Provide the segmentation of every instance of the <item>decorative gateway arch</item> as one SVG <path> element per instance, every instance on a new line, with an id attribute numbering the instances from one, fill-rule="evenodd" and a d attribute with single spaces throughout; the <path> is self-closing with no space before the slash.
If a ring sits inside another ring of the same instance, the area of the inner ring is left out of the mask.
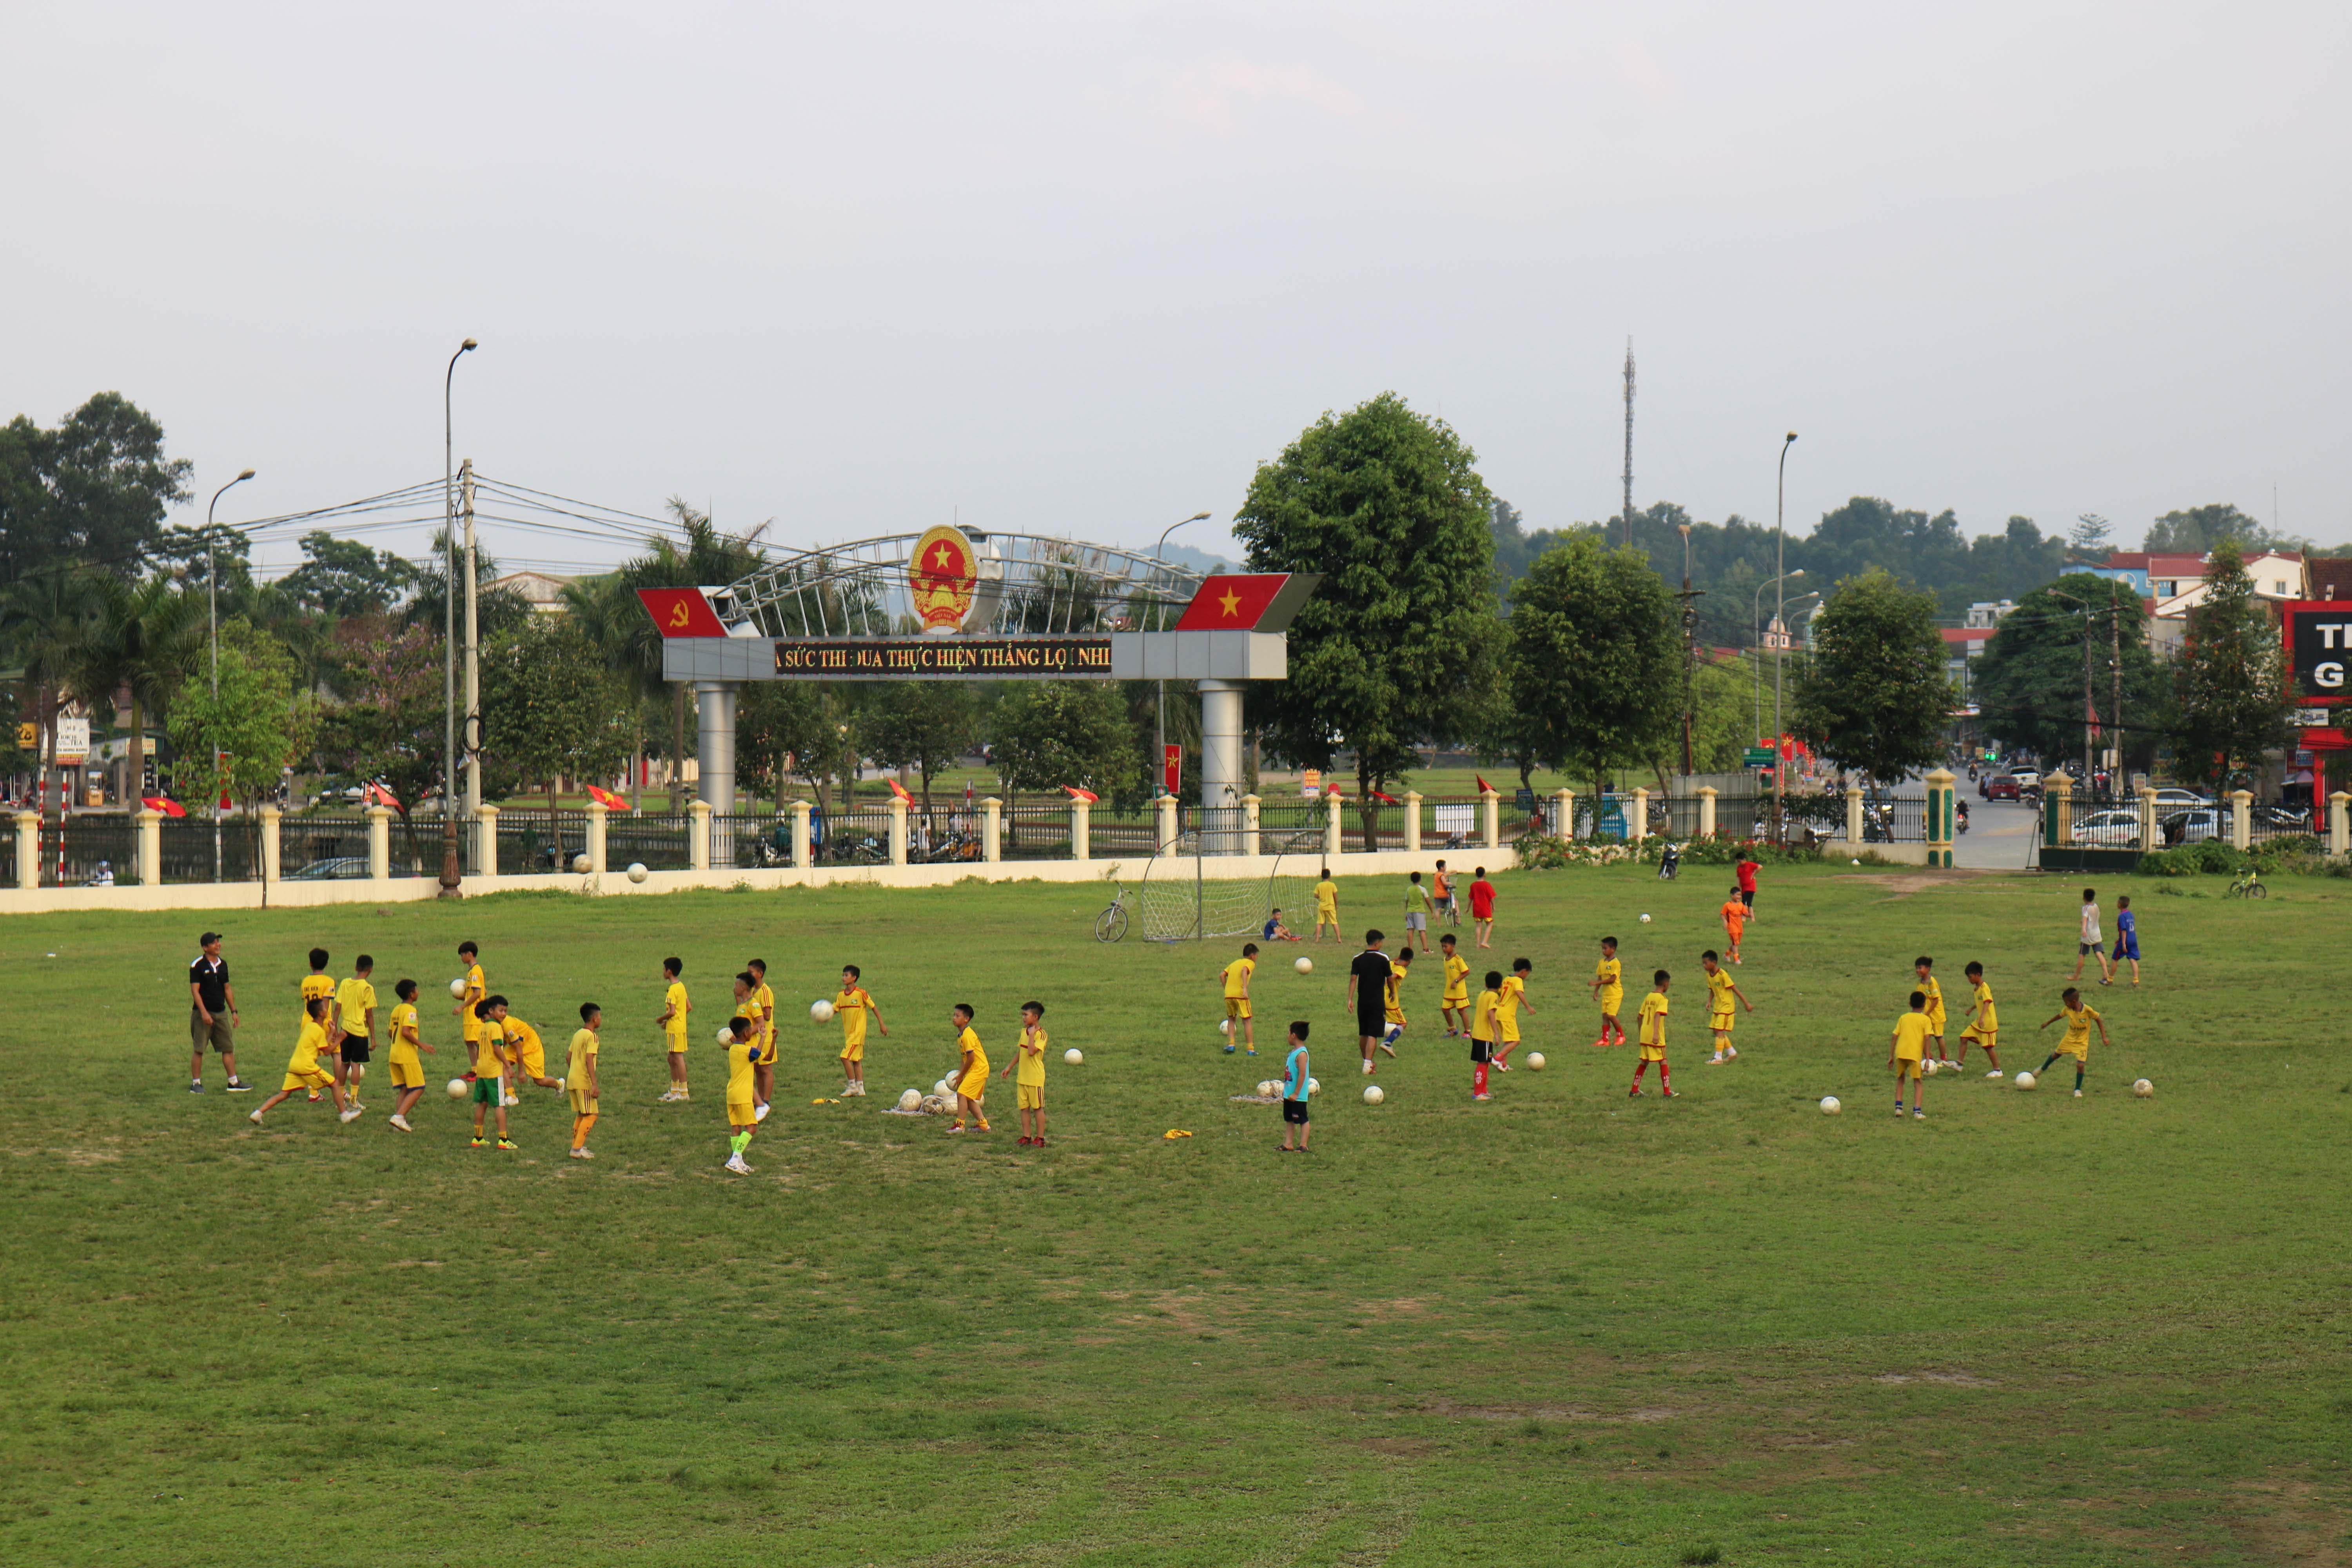
<path id="1" fill-rule="evenodd" d="M 1286 678 L 1286 629 L 1321 579 L 1314 574 L 1225 574 L 1203 577 L 1150 555 L 1059 538 L 942 526 L 782 556 L 732 585 L 639 590 L 664 638 L 664 679 L 692 682 L 698 694 L 699 796 L 719 815 L 734 810 L 736 696 L 742 682 L 760 680 L 1192 679 L 1202 700 L 1202 804 L 1234 805 L 1244 792 L 1241 683 Z"/>

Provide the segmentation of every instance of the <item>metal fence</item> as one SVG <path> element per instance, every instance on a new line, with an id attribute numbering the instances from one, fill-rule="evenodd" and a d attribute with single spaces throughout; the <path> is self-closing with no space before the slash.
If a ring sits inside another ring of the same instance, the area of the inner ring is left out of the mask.
<path id="1" fill-rule="evenodd" d="M 492 862 L 484 868 L 494 875 L 552 874 L 571 871 L 572 860 L 587 849 L 586 812 L 560 810 L 553 814 L 517 805 L 503 811 L 499 818 Z"/>
<path id="2" fill-rule="evenodd" d="M 368 821 L 362 816 L 299 814 L 281 819 L 278 873 L 281 879 L 312 880 L 364 878 L 370 873 Z M 436 832 L 428 847 L 421 834 L 412 849 L 405 832 L 394 832 L 390 857 L 394 875 L 413 875 L 415 862 L 428 855 L 437 858 L 441 843 Z"/>
<path id="3" fill-rule="evenodd" d="M 889 813 L 884 805 L 860 806 L 848 812 L 828 811 L 812 814 L 812 858 L 818 865 L 887 864 L 889 859 Z"/>
<path id="4" fill-rule="evenodd" d="M 70 815 L 62 826 L 62 847 L 57 836 L 44 836 L 44 878 L 56 877 L 59 886 L 77 886 L 90 883 L 100 873 L 102 866 L 117 883 L 137 882 L 134 828 L 127 816 L 109 814 Z"/>
<path id="5" fill-rule="evenodd" d="M 682 870 L 689 868 L 688 819 L 686 816 L 615 814 L 608 817 L 606 831 L 607 868 L 622 871 L 633 864 L 642 864 L 651 870 Z"/>
<path id="6" fill-rule="evenodd" d="M 215 875 L 214 822 L 208 817 L 192 816 L 181 818 L 167 818 L 159 824 L 163 882 L 172 883 L 253 880 L 257 875 L 259 822 L 249 816 L 230 817 L 220 823 L 220 858 Z"/>

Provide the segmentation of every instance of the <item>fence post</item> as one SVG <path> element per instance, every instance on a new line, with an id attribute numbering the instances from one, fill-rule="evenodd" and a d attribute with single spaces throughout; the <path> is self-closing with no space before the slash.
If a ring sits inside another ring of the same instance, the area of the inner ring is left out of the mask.
<path id="1" fill-rule="evenodd" d="M 1263 843 L 1261 834 L 1261 797 L 1254 794 L 1244 795 L 1242 800 L 1244 826 L 1242 853 L 1252 857 L 1263 854 Z"/>
<path id="2" fill-rule="evenodd" d="M 1422 848 L 1422 810 L 1423 798 L 1419 793 L 1409 790 L 1403 798 L 1404 804 L 1403 847 L 1407 852 L 1419 853 Z"/>
<path id="3" fill-rule="evenodd" d="M 1073 798 L 1069 805 L 1070 821 L 1071 857 L 1074 861 L 1084 862 L 1091 860 L 1090 802 Z"/>
<path id="4" fill-rule="evenodd" d="M 1954 864 L 1956 777 L 1948 769 L 1939 766 L 1926 775 L 1927 865 L 1932 868 L 1951 868 Z"/>
<path id="5" fill-rule="evenodd" d="M 807 869 L 811 864 L 811 828 L 812 803 L 804 798 L 791 802 L 791 862 L 796 868 Z"/>
<path id="6" fill-rule="evenodd" d="M 473 829 L 478 857 L 477 869 L 471 874 L 486 878 L 496 878 L 499 874 L 498 851 L 498 827 L 500 808 L 485 805 L 476 808 Z"/>
<path id="7" fill-rule="evenodd" d="M 1003 802 L 999 797 L 983 797 L 981 803 L 982 813 L 982 858 L 986 863 L 999 863 L 1002 859 Z"/>
<path id="8" fill-rule="evenodd" d="M 1489 850 L 1498 850 L 1500 847 L 1499 794 L 1491 788 L 1482 791 L 1484 847 Z"/>
<path id="9" fill-rule="evenodd" d="M 2062 769 L 2043 779 L 2043 842 L 2046 847 L 2062 847 L 2073 844 L 2073 809 L 2072 795 L 2074 780 Z"/>
<path id="10" fill-rule="evenodd" d="M 2252 792 L 2242 788 L 2229 793 L 2231 805 L 2231 840 L 2233 847 L 2242 852 L 2249 849 L 2251 843 L 2251 814 Z"/>
<path id="11" fill-rule="evenodd" d="M 1563 787 L 1555 792 L 1556 834 L 1563 842 L 1573 840 L 1576 837 L 1575 817 L 1575 792 L 1570 788 Z"/>
<path id="12" fill-rule="evenodd" d="M 889 863 L 895 866 L 906 866 L 908 854 L 908 803 L 894 796 L 888 804 L 887 844 Z"/>
<path id="13" fill-rule="evenodd" d="M 264 882 L 281 881 L 282 850 L 281 823 L 283 816 L 278 807 L 266 805 L 260 807 L 257 850 L 261 878 Z M 373 875 L 373 834 L 372 829 L 371 841 L 371 874 Z"/>
<path id="14" fill-rule="evenodd" d="M 1179 804 L 1175 797 L 1164 794 L 1155 799 L 1157 849 L 1173 843 L 1180 837 Z"/>
<path id="15" fill-rule="evenodd" d="M 139 880 L 143 886 L 156 886 L 162 883 L 160 829 L 163 814 L 155 809 L 143 807 L 133 815 L 136 825 L 136 853 L 134 861 Z"/>
<path id="16" fill-rule="evenodd" d="M 391 809 L 379 804 L 367 807 L 369 876 L 372 880 L 385 881 L 390 877 L 389 821 L 394 814 Z M 276 825 L 264 818 L 265 847 L 270 829 Z"/>
<path id="17" fill-rule="evenodd" d="M 697 799 L 688 802 L 689 868 L 696 871 L 709 871 L 711 862 L 711 827 L 712 807 L 707 800 Z"/>
<path id="18" fill-rule="evenodd" d="M 2138 847 L 2145 853 L 2161 848 L 2161 837 L 2158 824 L 2157 792 L 2155 785 L 2144 784 L 2139 791 L 2138 814 Z"/>
<path id="19" fill-rule="evenodd" d="M 587 809 L 587 852 L 589 858 L 589 875 L 601 878 L 607 870 L 607 837 L 608 807 L 592 798 Z"/>
<path id="20" fill-rule="evenodd" d="M 1344 830 L 1341 796 L 1326 792 L 1327 821 L 1325 838 L 1325 854 L 1327 858 L 1339 856 L 1343 852 Z"/>
<path id="21" fill-rule="evenodd" d="M 16 859 L 19 887 L 29 891 L 39 888 L 40 832 L 41 817 L 37 813 L 24 812 L 16 815 Z"/>
<path id="22" fill-rule="evenodd" d="M 1714 786 L 1701 786 L 1697 792 L 1699 805 L 1697 827 L 1697 837 L 1705 838 L 1714 837 L 1717 833 L 1717 803 L 1718 792 Z"/>
<path id="23" fill-rule="evenodd" d="M 1864 841 L 1864 790 L 1858 784 L 1849 784 L 1845 789 L 1845 838 L 1849 850 L 1858 850 Z"/>
<path id="24" fill-rule="evenodd" d="M 2352 793 L 2339 791 L 2328 795 L 2328 824 L 2327 832 L 2328 852 L 2333 857 L 2342 858 L 2352 851 Z"/>
<path id="25" fill-rule="evenodd" d="M 1637 788 L 1634 792 L 1633 822 L 1630 825 L 1629 838 L 1638 851 L 1648 835 L 1648 809 L 1649 793 L 1646 788 Z"/>

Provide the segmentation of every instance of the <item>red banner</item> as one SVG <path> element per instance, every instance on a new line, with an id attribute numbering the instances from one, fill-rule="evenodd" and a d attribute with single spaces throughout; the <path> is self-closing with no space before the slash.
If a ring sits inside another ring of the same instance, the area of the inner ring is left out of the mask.
<path id="1" fill-rule="evenodd" d="M 1181 781 L 1182 749 L 1180 744 L 1169 743 L 1164 747 L 1163 774 L 1164 793 L 1171 796 L 1180 795 Z"/>
<path id="2" fill-rule="evenodd" d="M 1248 630 L 1255 627 L 1289 578 L 1287 574 L 1218 574 L 1206 579 L 1173 627 L 1177 630 Z"/>
<path id="3" fill-rule="evenodd" d="M 728 636 L 727 629 L 713 612 L 699 588 L 638 589 L 638 595 L 664 637 L 716 637 Z"/>

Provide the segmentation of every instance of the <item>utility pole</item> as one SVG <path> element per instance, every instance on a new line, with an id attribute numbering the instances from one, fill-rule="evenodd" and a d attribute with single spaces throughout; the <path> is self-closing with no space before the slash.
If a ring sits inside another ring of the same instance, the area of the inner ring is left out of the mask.
<path id="1" fill-rule="evenodd" d="M 1783 647 L 1775 646 L 1775 729 L 1772 740 L 1773 760 L 1773 803 L 1772 824 L 1773 842 L 1786 845 L 1783 806 L 1787 756 L 1783 743 L 1785 730 L 1782 713 Z M 1785 643 L 1786 579 L 1790 574 L 1785 564 L 1785 466 L 1789 448 L 1798 437 L 1796 431 L 1787 432 L 1779 457 L 1776 479 L 1776 626 L 1780 629 Z"/>
<path id="2" fill-rule="evenodd" d="M 2110 578 L 2111 666 L 2111 700 L 2108 724 L 2112 734 L 2111 750 L 2115 758 L 2113 770 L 2118 796 L 2122 795 L 2121 784 L 2125 773 L 2122 746 L 2125 734 L 2121 695 L 2122 684 L 2120 639 L 2119 584 Z"/>
<path id="3" fill-rule="evenodd" d="M 1633 543 L 1634 513 L 1633 497 L 1633 410 L 1635 391 L 1635 362 L 1630 335 L 1623 369 L 1624 391 L 1624 443 L 1622 481 L 1622 518 L 1625 545 L 1630 548 Z"/>
<path id="4" fill-rule="evenodd" d="M 1686 550 L 1682 590 L 1676 596 L 1681 602 L 1685 647 L 1685 687 L 1683 710 L 1683 773 L 1686 779 L 1695 773 L 1695 674 L 1696 664 L 1695 599 L 1702 594 L 1692 587 L 1692 560 L 1691 524 L 1678 525 Z"/>
<path id="5" fill-rule="evenodd" d="M 465 771 L 466 826 L 478 837 L 482 799 L 480 757 L 482 738 L 479 705 L 478 632 L 475 476 L 470 458 L 461 465 L 459 480 L 465 560 L 464 710 L 459 746 Z M 494 869 L 495 846 L 481 844 L 477 837 L 473 859 L 476 874 L 488 874 Z"/>
<path id="6" fill-rule="evenodd" d="M 455 367 L 459 358 L 478 346 L 477 340 L 468 337 L 450 357 L 445 374 L 445 526 L 441 542 L 445 608 L 444 674 L 445 682 L 444 768 L 440 790 L 443 848 L 438 896 L 446 900 L 460 897 L 463 876 L 457 821 L 457 644 L 455 612 L 457 565 L 451 400 Z"/>

